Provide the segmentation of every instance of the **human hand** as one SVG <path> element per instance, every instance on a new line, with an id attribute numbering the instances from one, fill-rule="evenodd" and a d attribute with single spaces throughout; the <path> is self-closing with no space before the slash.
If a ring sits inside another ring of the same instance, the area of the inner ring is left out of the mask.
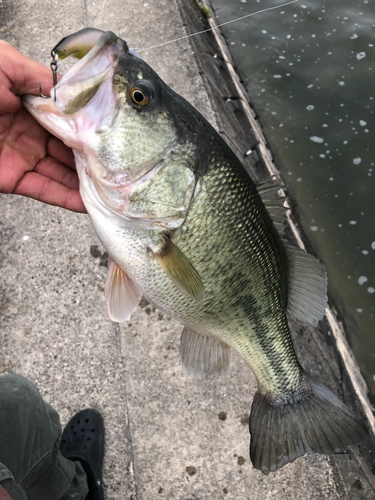
<path id="1" fill-rule="evenodd" d="M 83 202 L 79 193 L 79 183 L 72 151 L 59 140 L 48 132 L 36 121 L 22 105 L 21 96 L 25 94 L 39 95 L 39 85 L 41 85 L 44 93 L 48 95 L 52 87 L 52 77 L 50 69 L 26 57 L 8 43 L 0 40 L 0 193 L 12 193 L 30 197 L 46 203 L 59 206 L 77 212 L 86 212 Z"/>

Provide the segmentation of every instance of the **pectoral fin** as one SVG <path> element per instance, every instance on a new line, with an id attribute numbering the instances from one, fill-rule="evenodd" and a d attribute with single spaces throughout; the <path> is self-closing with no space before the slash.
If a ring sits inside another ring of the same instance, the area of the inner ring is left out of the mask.
<path id="1" fill-rule="evenodd" d="M 142 296 L 141 292 L 131 279 L 127 275 L 112 259 L 109 259 L 108 277 L 105 286 L 105 298 L 107 303 L 108 313 L 111 321 L 122 322 L 129 320 L 132 314 L 138 306 L 139 303 Z"/>
<path id="2" fill-rule="evenodd" d="M 182 365 L 185 369 L 193 378 L 206 379 L 214 378 L 224 373 L 229 368 L 229 358 L 230 350 L 229 346 L 209 335 L 203 334 L 196 331 L 185 326 L 181 338 L 180 356 Z"/>
<path id="3" fill-rule="evenodd" d="M 166 235 L 161 234 L 161 242 L 160 249 L 155 251 L 151 249 L 152 254 L 158 263 L 174 284 L 180 291 L 198 301 L 202 300 L 204 296 L 204 286 L 200 277 L 189 260 L 181 251 Z"/>

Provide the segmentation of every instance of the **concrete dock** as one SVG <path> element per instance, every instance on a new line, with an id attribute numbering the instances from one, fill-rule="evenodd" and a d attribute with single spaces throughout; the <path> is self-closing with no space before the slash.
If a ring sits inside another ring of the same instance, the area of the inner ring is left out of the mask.
<path id="1" fill-rule="evenodd" d="M 34 382 L 44 397 L 60 414 L 63 425 L 77 411 L 86 407 L 95 407 L 104 415 L 107 435 L 104 478 L 107 500 L 249 500 L 264 499 L 323 500 L 367 500 L 375 498 L 373 474 L 359 450 L 336 456 L 317 456 L 303 457 L 268 476 L 253 468 L 250 461 L 248 420 L 256 383 L 249 366 L 233 351 L 230 370 L 225 376 L 213 381 L 194 381 L 183 371 L 179 361 L 179 343 L 182 326 L 144 301 L 128 323 L 121 325 L 111 322 L 107 315 L 103 289 L 106 277 L 106 255 L 92 228 L 88 217 L 45 205 L 30 199 L 0 194 L 0 373 L 13 372 L 22 374 Z M 182 6 L 171 0 L 111 0 L 91 1 L 0 0 L 0 38 L 10 42 L 22 52 L 46 65 L 50 63 L 50 49 L 63 37 L 87 26 L 113 31 L 128 42 L 129 46 L 143 48 L 184 36 L 186 32 L 180 11 Z M 194 53 L 188 39 L 144 52 L 142 56 L 174 90 L 183 95 L 219 130 L 218 114 L 198 65 L 199 54 Z M 340 394 L 341 365 L 332 348 L 321 347 L 323 336 L 300 325 L 295 330 L 295 340 L 304 365 Z"/>

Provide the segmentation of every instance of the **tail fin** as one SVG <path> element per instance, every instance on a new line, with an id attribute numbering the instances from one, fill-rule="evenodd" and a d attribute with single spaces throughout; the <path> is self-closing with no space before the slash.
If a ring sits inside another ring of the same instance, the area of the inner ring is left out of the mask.
<path id="1" fill-rule="evenodd" d="M 290 404 L 277 404 L 268 397 L 257 392 L 254 399 L 251 412 L 250 423 L 251 440 L 250 445 L 250 457 L 254 467 L 265 472 L 274 471 L 306 454 L 320 453 L 325 454 L 342 452 L 364 440 L 368 434 L 368 430 L 365 424 L 326 387 L 317 380 L 307 376 L 306 380 L 309 390 L 305 398 Z"/>

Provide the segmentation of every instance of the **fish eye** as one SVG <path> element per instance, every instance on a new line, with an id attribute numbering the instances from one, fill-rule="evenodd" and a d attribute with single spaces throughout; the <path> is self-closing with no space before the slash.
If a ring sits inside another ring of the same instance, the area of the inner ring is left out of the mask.
<path id="1" fill-rule="evenodd" d="M 150 103 L 150 97 L 148 93 L 145 90 L 138 87 L 133 87 L 130 92 L 130 96 L 133 102 L 138 105 L 145 107 L 146 106 Z"/>

